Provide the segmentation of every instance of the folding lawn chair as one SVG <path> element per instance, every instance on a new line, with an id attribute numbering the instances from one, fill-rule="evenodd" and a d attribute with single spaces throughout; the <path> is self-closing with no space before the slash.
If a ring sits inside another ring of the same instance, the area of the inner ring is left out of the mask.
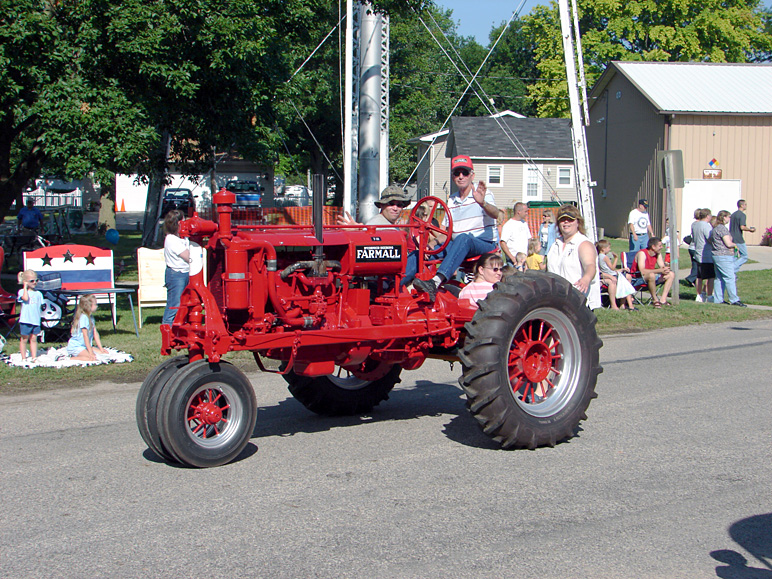
<path id="1" fill-rule="evenodd" d="M 6 339 L 10 339 L 13 337 L 18 337 L 18 333 L 17 329 L 19 324 L 20 310 L 17 306 L 17 296 L 8 292 L 0 284 L 0 336 Z M 5 259 L 5 250 L 0 246 L 0 268 L 1 270 Z"/>
<path id="2" fill-rule="evenodd" d="M 647 305 L 651 303 L 653 298 L 649 293 L 647 284 L 641 275 L 634 258 L 637 252 L 621 252 L 621 260 L 622 266 L 630 270 L 632 277 L 631 283 L 636 292 L 633 296 L 634 302 L 641 305 Z M 661 279 L 657 281 L 657 286 L 661 285 L 665 282 Z M 648 297 L 643 296 L 645 291 Z"/>

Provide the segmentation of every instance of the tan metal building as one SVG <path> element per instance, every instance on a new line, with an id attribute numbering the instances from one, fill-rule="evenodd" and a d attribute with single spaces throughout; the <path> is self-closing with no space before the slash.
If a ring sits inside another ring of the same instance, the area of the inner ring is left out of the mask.
<path id="1" fill-rule="evenodd" d="M 757 227 L 757 233 L 745 235 L 746 243 L 758 245 L 764 230 L 772 224 L 772 65 L 705 63 L 612 62 L 591 91 L 590 124 L 587 135 L 598 227 L 604 228 L 607 235 L 626 236 L 627 215 L 641 197 L 647 199 L 655 232 L 662 233 L 665 215 L 665 191 L 659 187 L 656 161 L 658 150 L 682 150 L 686 188 L 677 190 L 678 229 L 685 235 L 690 230 L 692 210 L 697 207 L 735 211 L 737 197 L 748 200 L 747 223 Z"/>

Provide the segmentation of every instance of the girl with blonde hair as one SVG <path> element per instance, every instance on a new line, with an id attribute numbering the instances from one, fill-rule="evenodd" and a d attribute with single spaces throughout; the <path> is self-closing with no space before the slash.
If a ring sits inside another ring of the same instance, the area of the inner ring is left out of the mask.
<path id="1" fill-rule="evenodd" d="M 108 353 L 101 343 L 99 335 L 94 323 L 93 314 L 97 308 L 97 300 L 93 294 L 80 296 L 78 305 L 74 314 L 70 338 L 67 345 L 67 352 L 70 358 L 87 361 L 97 361 L 95 350 L 92 346 L 92 341 L 97 345 L 96 350 L 101 353 Z"/>

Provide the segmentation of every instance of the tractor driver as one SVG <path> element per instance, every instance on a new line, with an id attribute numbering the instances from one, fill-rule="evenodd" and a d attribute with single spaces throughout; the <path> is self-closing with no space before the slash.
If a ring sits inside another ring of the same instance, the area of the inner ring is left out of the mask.
<path id="1" fill-rule="evenodd" d="M 412 282 L 414 287 L 427 293 L 434 302 L 438 287 L 448 280 L 467 257 L 479 255 L 495 251 L 498 245 L 497 220 L 501 211 L 496 207 L 493 194 L 487 191 L 486 184 L 482 180 L 475 186 L 473 182 L 474 174 L 473 164 L 469 156 L 460 155 L 453 158 L 451 162 L 451 170 L 454 182 L 458 190 L 448 197 L 448 208 L 453 218 L 453 237 L 445 252 L 445 256 L 434 278 L 427 280 L 416 279 Z M 447 226 L 447 218 L 443 225 Z"/>

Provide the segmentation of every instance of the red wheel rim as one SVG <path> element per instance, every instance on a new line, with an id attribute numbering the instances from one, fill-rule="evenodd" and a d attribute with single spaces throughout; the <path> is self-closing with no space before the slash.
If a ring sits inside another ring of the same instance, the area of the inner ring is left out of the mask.
<path id="1" fill-rule="evenodd" d="M 222 392 L 210 387 L 199 392 L 192 398 L 188 407 L 187 422 L 191 434 L 204 439 L 214 436 L 218 436 L 228 426 L 230 405 Z"/>
<path id="2" fill-rule="evenodd" d="M 560 350 L 561 342 L 553 326 L 543 319 L 532 319 L 523 324 L 516 332 L 510 348 L 508 362 L 510 386 L 515 397 L 523 403 L 530 404 L 541 402 L 547 398 L 555 387 L 555 381 L 561 374 L 558 365 L 563 356 Z"/>

